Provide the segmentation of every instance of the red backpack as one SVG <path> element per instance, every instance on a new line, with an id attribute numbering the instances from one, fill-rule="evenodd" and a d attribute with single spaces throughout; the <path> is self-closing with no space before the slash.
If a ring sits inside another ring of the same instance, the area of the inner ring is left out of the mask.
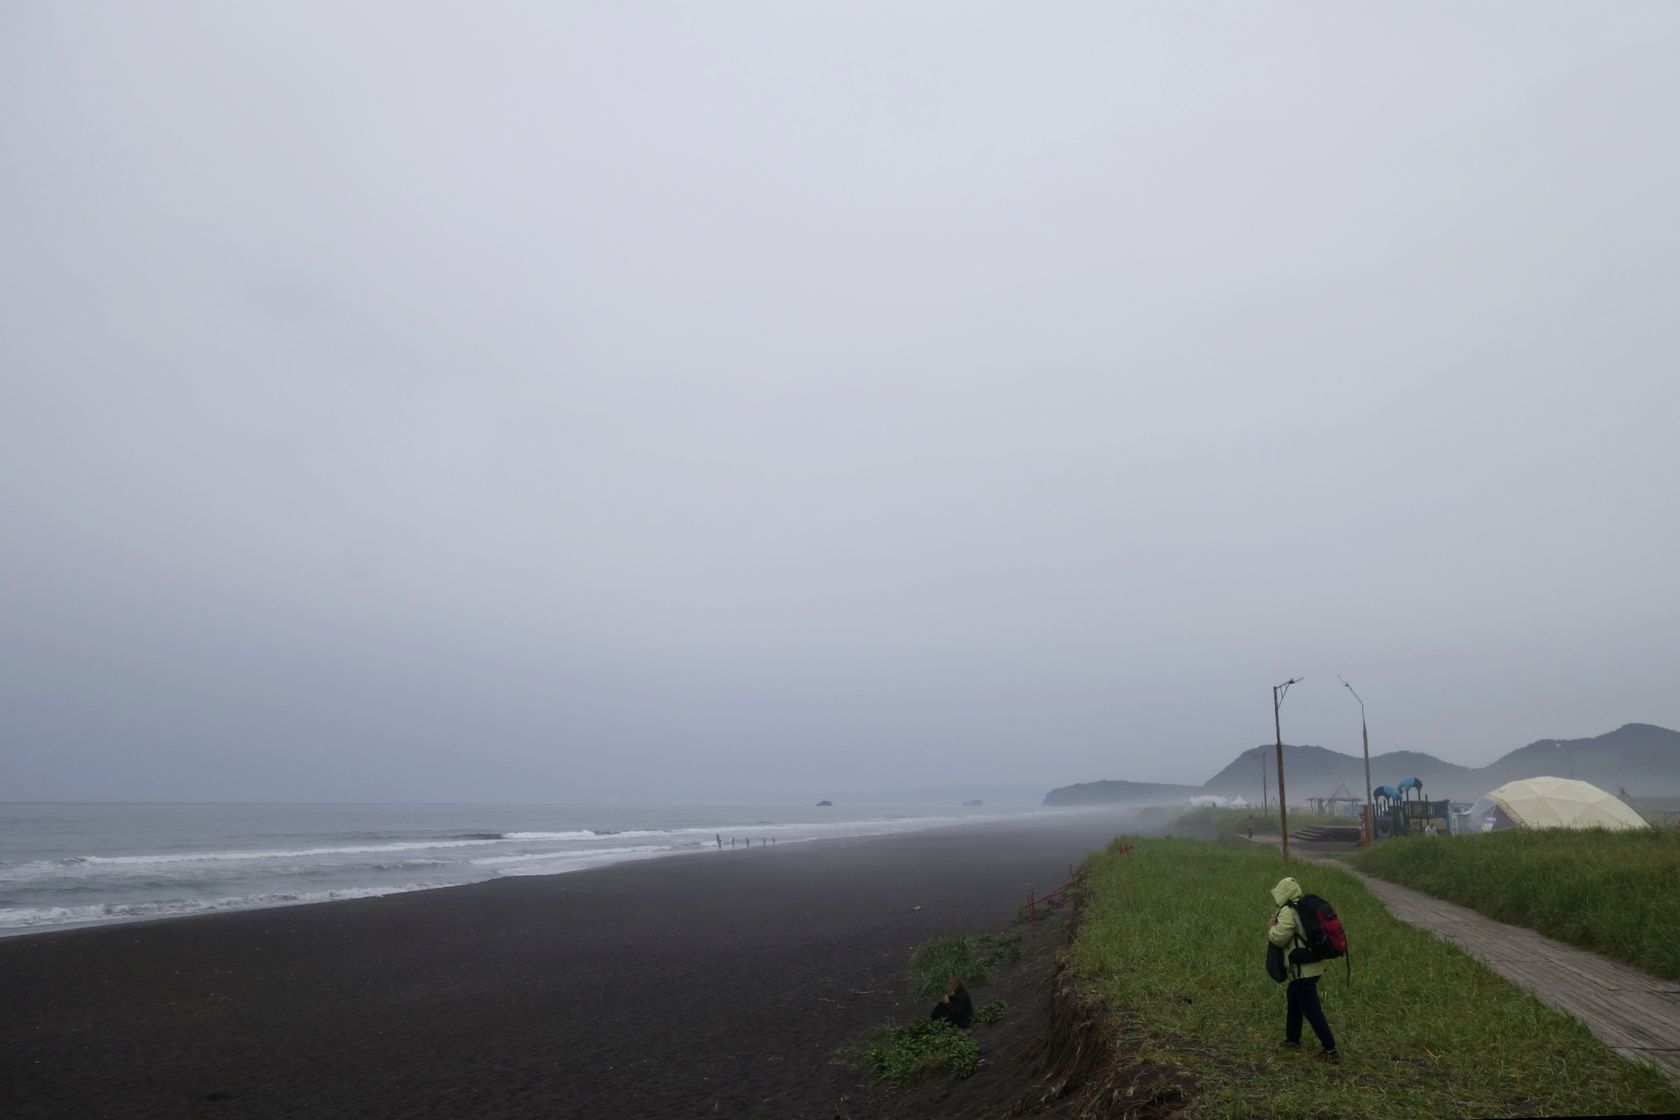
<path id="1" fill-rule="evenodd" d="M 1348 942 L 1344 928 L 1333 907 L 1322 897 L 1312 894 L 1305 894 L 1288 904 L 1296 910 L 1299 919 L 1301 944 L 1289 953 L 1291 962 L 1297 964 L 1346 957 L 1348 950 Z"/>

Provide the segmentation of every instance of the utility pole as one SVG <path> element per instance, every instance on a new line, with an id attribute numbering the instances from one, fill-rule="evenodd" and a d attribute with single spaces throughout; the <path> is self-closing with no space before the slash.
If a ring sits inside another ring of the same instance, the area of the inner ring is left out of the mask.
<path id="1" fill-rule="evenodd" d="M 1269 802 L 1268 783 L 1265 760 L 1262 747 L 1257 747 L 1256 752 L 1260 765 L 1260 770 L 1262 778 L 1262 810 L 1263 814 L 1269 809 Z"/>
<path id="2" fill-rule="evenodd" d="M 1362 733 L 1365 773 L 1365 792 L 1362 801 L 1364 805 L 1362 819 L 1365 841 L 1368 845 L 1373 839 L 1372 833 L 1374 823 L 1372 819 L 1370 801 L 1372 786 L 1368 734 L 1364 703 L 1349 683 L 1338 674 L 1338 678 L 1359 703 L 1361 710 Z"/>
<path id="3" fill-rule="evenodd" d="M 1300 683 L 1301 678 L 1293 678 L 1281 684 L 1273 687 L 1274 699 L 1274 722 L 1276 734 L 1276 756 L 1279 782 L 1280 826 L 1282 841 L 1282 849 L 1285 859 L 1289 859 L 1289 832 L 1287 822 L 1287 806 L 1285 788 L 1283 750 L 1281 738 L 1280 707 L 1289 687 L 1296 683 Z"/>

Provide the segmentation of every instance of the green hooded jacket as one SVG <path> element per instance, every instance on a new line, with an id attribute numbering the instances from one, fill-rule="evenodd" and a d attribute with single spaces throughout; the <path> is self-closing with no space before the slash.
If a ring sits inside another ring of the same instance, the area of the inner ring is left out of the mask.
<path id="1" fill-rule="evenodd" d="M 1297 880 L 1292 877 L 1284 877 L 1271 891 L 1271 896 L 1278 909 L 1267 932 L 1269 940 L 1283 948 L 1287 960 L 1292 949 L 1304 943 L 1301 938 L 1299 917 L 1296 911 L 1289 903 L 1303 896 L 1304 892 Z M 1329 967 L 1329 961 L 1312 961 L 1299 964 L 1289 963 L 1289 975 L 1291 979 L 1305 979 L 1322 975 Z"/>

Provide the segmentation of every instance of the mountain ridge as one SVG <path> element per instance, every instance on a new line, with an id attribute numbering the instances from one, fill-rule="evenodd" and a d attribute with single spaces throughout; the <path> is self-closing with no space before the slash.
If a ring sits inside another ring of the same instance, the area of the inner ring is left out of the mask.
<path id="1" fill-rule="evenodd" d="M 1633 797 L 1680 797 L 1680 732 L 1651 724 L 1629 723 L 1602 735 L 1581 739 L 1540 739 L 1506 753 L 1484 767 L 1466 767 L 1417 750 L 1394 750 L 1371 755 L 1371 778 L 1373 785 L 1392 785 L 1409 776 L 1421 779 L 1426 797 L 1469 800 L 1514 779 L 1547 775 L 1580 778 L 1613 792 L 1625 787 Z M 1164 800 L 1168 790 L 1192 790 L 1176 801 L 1198 793 L 1260 801 L 1262 791 L 1261 767 L 1264 763 L 1268 797 L 1276 796 L 1276 744 L 1247 748 L 1199 788 L 1163 783 L 1091 782 L 1051 790 L 1043 804 L 1116 803 L 1060 800 L 1070 791 L 1108 785 L 1119 787 L 1158 787 Z M 1343 784 L 1352 796 L 1363 796 L 1365 767 L 1363 757 L 1309 744 L 1284 744 L 1286 789 L 1292 803 L 1333 795 Z"/>

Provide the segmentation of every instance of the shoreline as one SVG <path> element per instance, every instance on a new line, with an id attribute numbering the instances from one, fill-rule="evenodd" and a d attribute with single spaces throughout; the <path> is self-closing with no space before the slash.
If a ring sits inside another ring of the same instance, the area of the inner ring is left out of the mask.
<path id="1" fill-rule="evenodd" d="M 488 857 L 470 857 L 470 863 L 501 865 L 453 882 L 377 882 L 381 868 L 370 869 L 368 881 L 312 886 L 305 881 L 292 886 L 274 879 L 260 885 L 251 880 L 245 893 L 228 893 L 231 882 L 218 891 L 209 885 L 170 897 L 144 898 L 122 897 L 120 881 L 112 885 L 115 895 L 104 901 L 91 889 L 86 896 L 24 903 L 9 913 L 32 915 L 29 919 L 0 927 L 0 941 L 48 934 L 240 912 L 349 901 L 489 882 L 504 878 L 572 874 L 672 856 L 716 853 L 707 836 L 728 833 L 731 841 L 743 834 L 767 847 L 891 836 L 955 826 L 1000 823 L 1069 811 L 1034 807 L 946 817 L 930 811 L 940 806 L 904 806 L 904 814 L 862 816 L 838 821 L 756 821 L 609 831 L 591 830 L 554 834 L 552 839 L 563 840 L 624 837 L 659 839 L 661 843 L 616 849 L 523 851 L 502 855 L 491 845 L 541 844 L 545 833 L 473 834 L 469 842 L 483 845 Z M 198 857 L 210 864 L 223 860 L 359 852 L 372 856 L 417 853 L 428 845 L 423 840 L 413 839 L 368 847 L 321 847 L 301 852 L 246 849 L 121 854 L 118 858 L 81 852 L 33 857 L 22 869 L 49 864 L 75 865 L 156 861 L 167 866 Z M 62 921 L 40 920 L 37 915 L 102 909 L 106 912 Z M 460 849 L 467 845 L 459 833 L 438 839 L 440 849 Z M 317 844 L 332 845 L 332 837 L 323 836 Z M 865 813 L 884 807 L 859 806 Z"/>
<path id="2" fill-rule="evenodd" d="M 795 844 L 710 861 L 651 859 L 556 875 L 519 877 L 355 900 L 122 923 L 0 939 L 0 971 L 9 993 L 0 1015 L 0 1048 L 13 1057 L 0 1079 L 19 1116 L 280 1116 L 308 1109 L 361 1116 L 693 1116 L 831 1117 L 850 1114 L 863 1088 L 858 1074 L 830 1061 L 835 1049 L 881 1021 L 926 1013 L 903 989 L 908 952 L 941 932 L 1005 930 L 1029 890 L 1046 893 L 1089 851 L 1128 827 L 1130 813 L 1099 810 Z"/>

